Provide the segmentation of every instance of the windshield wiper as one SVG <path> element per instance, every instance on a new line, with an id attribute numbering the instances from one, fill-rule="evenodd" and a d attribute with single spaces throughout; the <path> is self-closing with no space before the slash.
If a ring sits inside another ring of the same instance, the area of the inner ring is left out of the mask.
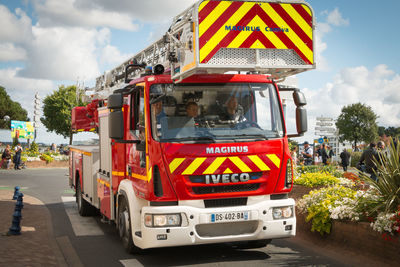
<path id="1" fill-rule="evenodd" d="M 166 142 L 180 142 L 197 141 L 208 141 L 215 142 L 215 139 L 211 136 L 200 136 L 196 137 L 191 137 L 179 138 L 161 139 L 161 141 Z"/>
<path id="2" fill-rule="evenodd" d="M 224 135 L 222 136 L 218 135 L 215 137 L 229 137 L 233 139 L 233 140 L 242 139 L 254 139 L 261 138 L 261 140 L 268 140 L 268 139 L 265 135 L 261 134 L 250 134 L 252 135 L 245 134 L 241 134 L 239 135 Z"/>

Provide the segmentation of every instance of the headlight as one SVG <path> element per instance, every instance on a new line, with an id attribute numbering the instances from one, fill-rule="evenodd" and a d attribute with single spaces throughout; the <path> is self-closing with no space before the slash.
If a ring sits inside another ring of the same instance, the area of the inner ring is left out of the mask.
<path id="1" fill-rule="evenodd" d="M 273 212 L 273 218 L 276 219 L 284 219 L 289 218 L 293 216 L 293 208 L 291 206 L 288 206 L 284 207 L 279 207 L 273 208 L 272 214 Z"/>
<path id="2" fill-rule="evenodd" d="M 181 224 L 181 215 L 179 214 L 145 214 L 144 220 L 147 227 L 165 227 L 180 226 Z"/>

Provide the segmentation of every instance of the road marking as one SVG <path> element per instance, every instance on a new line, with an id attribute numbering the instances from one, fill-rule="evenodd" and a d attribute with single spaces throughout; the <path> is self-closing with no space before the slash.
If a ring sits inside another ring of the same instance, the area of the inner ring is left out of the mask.
<path id="1" fill-rule="evenodd" d="M 125 260 L 120 260 L 121 264 L 126 267 L 133 267 L 144 266 L 144 265 L 140 263 L 137 259 L 127 259 Z"/>
<path id="2" fill-rule="evenodd" d="M 83 217 L 79 215 L 77 205 L 75 201 L 75 197 L 67 196 L 61 196 L 62 200 L 64 204 L 65 209 L 71 223 L 74 232 L 76 236 L 93 236 L 104 235 L 104 232 L 101 230 L 96 221 L 93 217 Z"/>

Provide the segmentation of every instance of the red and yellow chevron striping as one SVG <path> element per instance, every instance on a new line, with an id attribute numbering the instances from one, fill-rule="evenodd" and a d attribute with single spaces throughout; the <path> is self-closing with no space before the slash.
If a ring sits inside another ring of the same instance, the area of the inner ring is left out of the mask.
<path id="1" fill-rule="evenodd" d="M 310 8 L 304 4 L 284 3 L 247 2 L 237 1 L 218 1 L 210 0 L 201 2 L 199 9 L 199 35 L 200 63 L 206 63 L 222 48 L 247 48 L 270 49 L 293 49 L 306 64 L 313 64 L 313 41 L 312 16 Z"/>
<path id="2" fill-rule="evenodd" d="M 171 161 L 169 165 L 169 169 L 171 174 L 192 175 L 223 174 L 230 173 L 258 172 L 263 171 L 267 171 L 281 167 L 280 166 L 281 160 L 276 154 L 267 154 L 265 155 L 232 156 L 228 157 L 214 157 L 208 158 L 204 157 L 192 158 L 176 158 Z"/>

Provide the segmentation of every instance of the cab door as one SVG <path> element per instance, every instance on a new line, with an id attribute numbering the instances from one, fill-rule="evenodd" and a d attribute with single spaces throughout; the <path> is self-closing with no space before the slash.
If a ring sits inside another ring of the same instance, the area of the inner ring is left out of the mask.
<path id="1" fill-rule="evenodd" d="M 145 120 L 145 112 L 144 89 L 144 85 L 138 85 L 130 96 L 130 130 L 128 136 L 128 140 L 140 140 L 140 144 L 131 143 L 127 143 L 127 176 L 133 181 L 136 188 L 139 192 L 139 195 L 143 197 L 146 192 L 147 184 L 146 159 L 146 147 Z M 140 194 L 141 191 L 144 194 Z"/>

